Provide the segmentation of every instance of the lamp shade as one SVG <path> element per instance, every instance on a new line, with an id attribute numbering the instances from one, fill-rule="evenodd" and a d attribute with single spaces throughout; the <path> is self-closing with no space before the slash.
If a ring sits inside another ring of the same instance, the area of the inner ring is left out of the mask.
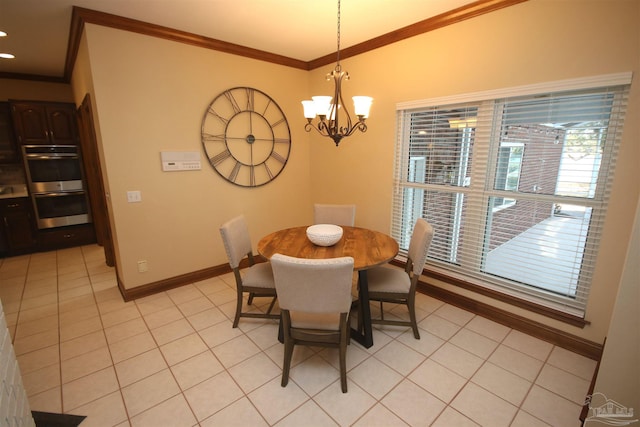
<path id="1" fill-rule="evenodd" d="M 332 96 L 313 96 L 312 98 L 315 105 L 316 114 L 320 116 L 325 116 L 329 115 L 331 107 Z"/>
<path id="2" fill-rule="evenodd" d="M 354 102 L 355 114 L 364 118 L 368 118 L 369 113 L 373 98 L 368 96 L 353 96 L 352 98 Z"/>
<path id="3" fill-rule="evenodd" d="M 302 103 L 304 111 L 304 117 L 308 119 L 312 119 L 316 117 L 316 109 L 314 101 L 310 100 L 303 100 Z"/>

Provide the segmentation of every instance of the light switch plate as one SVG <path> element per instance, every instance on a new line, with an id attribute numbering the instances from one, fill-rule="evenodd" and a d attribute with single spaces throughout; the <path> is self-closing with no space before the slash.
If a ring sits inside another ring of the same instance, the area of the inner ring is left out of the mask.
<path id="1" fill-rule="evenodd" d="M 140 202 L 141 202 L 141 192 L 136 190 L 137 191 L 127 191 L 127 200 L 129 203 Z"/>

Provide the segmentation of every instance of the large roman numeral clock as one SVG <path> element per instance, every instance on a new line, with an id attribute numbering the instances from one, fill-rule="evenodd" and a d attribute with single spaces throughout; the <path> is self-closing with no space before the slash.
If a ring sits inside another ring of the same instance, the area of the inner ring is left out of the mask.
<path id="1" fill-rule="evenodd" d="M 266 93 L 250 87 L 237 87 L 226 90 L 214 98 L 207 108 L 202 121 L 201 137 L 204 150 L 212 167 L 224 179 L 236 185 L 244 187 L 257 187 L 269 183 L 281 173 L 288 161 L 291 144 L 290 128 L 283 112 L 276 102 Z"/>

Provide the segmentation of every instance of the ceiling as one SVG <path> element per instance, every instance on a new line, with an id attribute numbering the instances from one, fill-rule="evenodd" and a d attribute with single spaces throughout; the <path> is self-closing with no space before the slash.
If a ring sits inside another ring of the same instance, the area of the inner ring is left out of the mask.
<path id="1" fill-rule="evenodd" d="M 16 59 L 0 59 L 0 73 L 13 73 L 60 78 L 64 75 L 73 5 L 158 25 L 303 61 L 310 61 L 335 52 L 337 45 L 336 35 L 338 6 L 336 0 L 0 0 L 0 30 L 7 33 L 8 37 L 0 37 L 0 53 L 12 53 Z M 351 46 L 475 2 L 475 0 L 344 0 L 341 5 L 341 49 Z"/>

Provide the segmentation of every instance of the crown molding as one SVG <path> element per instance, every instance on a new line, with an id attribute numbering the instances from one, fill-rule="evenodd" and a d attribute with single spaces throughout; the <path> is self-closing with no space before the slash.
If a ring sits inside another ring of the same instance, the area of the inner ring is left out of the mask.
<path id="1" fill-rule="evenodd" d="M 309 71 L 334 62 L 338 52 L 332 53 L 310 61 L 304 61 L 195 34 L 112 14 L 73 6 L 64 72 L 62 77 L 43 76 L 13 73 L 0 73 L 0 78 L 5 78 L 46 81 L 69 84 L 76 60 L 83 31 L 86 23 L 108 27 L 178 42 L 294 68 Z M 475 17 L 528 1 L 529 0 L 480 0 L 405 27 L 341 50 L 340 55 L 341 59 L 352 57 L 422 34 Z"/>

